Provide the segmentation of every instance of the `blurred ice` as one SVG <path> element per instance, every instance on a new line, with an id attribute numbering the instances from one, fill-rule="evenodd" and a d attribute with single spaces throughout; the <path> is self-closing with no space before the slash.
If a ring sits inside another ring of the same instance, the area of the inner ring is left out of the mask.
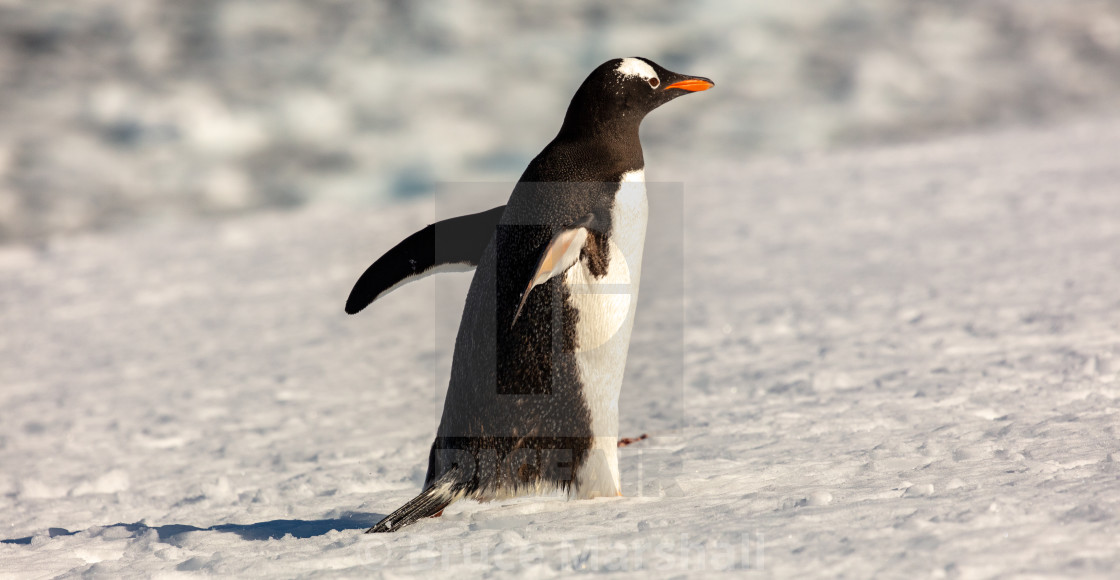
<path id="1" fill-rule="evenodd" d="M 512 180 L 557 129 L 570 95 L 589 70 L 609 57 L 647 55 L 669 68 L 713 77 L 719 88 L 704 96 L 703 115 L 693 107 L 676 106 L 645 127 L 646 149 L 737 157 L 914 138 L 997 124 L 1044 121 L 1120 104 L 1120 2 L 1105 0 L 942 0 L 822 0 L 814 2 L 704 1 L 529 2 L 222 0 L 0 0 L 0 243 L 147 220 L 223 214 L 312 202 L 383 203 L 398 197 L 429 193 L 439 181 Z"/>

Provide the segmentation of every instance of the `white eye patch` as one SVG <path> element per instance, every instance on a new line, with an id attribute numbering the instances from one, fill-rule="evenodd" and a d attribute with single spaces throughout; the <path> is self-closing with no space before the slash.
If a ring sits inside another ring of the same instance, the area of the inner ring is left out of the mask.
<path id="1" fill-rule="evenodd" d="M 655 87 L 660 83 L 656 73 L 652 67 L 644 61 L 636 58 L 629 57 L 623 59 L 615 71 L 627 76 L 636 76 L 645 80 Z"/>

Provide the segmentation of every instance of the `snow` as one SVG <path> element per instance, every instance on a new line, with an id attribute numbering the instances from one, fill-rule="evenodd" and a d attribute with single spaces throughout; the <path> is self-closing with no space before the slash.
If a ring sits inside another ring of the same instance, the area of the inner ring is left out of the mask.
<path id="1" fill-rule="evenodd" d="M 456 318 L 469 274 L 437 276 L 394 293 L 353 318 L 341 310 L 351 284 L 378 253 L 431 220 L 437 208 L 425 201 L 368 212 L 325 205 L 295 211 L 58 239 L 42 245 L 0 247 L 0 523 L 0 577 L 159 576 L 196 572 L 244 577 L 561 576 L 575 571 L 616 576 L 897 577 L 1116 576 L 1120 489 L 1117 436 L 1120 359 L 1120 119 L 1105 119 L 837 153 L 742 159 L 665 145 L 647 150 L 652 215 L 641 296 L 621 406 L 622 436 L 651 435 L 620 452 L 624 497 L 570 502 L 557 497 L 453 505 L 442 515 L 394 534 L 364 535 L 360 531 L 413 495 L 422 481 Z M 683 212 L 655 201 L 656 180 L 684 182 Z M 676 218 L 679 231 L 653 229 Z M 466 210 L 492 207 L 473 199 Z"/>
<path id="2" fill-rule="evenodd" d="M 38 241 L 58 235 L 328 202 L 364 209 L 431 192 L 439 182 L 512 179 L 559 129 L 572 95 L 595 66 L 619 57 L 642 56 L 672 71 L 714 79 L 719 89 L 704 94 L 703 116 L 684 106 L 664 107 L 645 129 L 646 142 L 771 154 L 910 140 L 987 127 L 1065 119 L 1091 111 L 1120 113 L 1120 2 L 1101 0 L 915 2 L 911 0 L 822 0 L 795 3 L 764 0 L 497 2 L 465 1 L 261 0 L 0 0 L 0 243 Z"/>

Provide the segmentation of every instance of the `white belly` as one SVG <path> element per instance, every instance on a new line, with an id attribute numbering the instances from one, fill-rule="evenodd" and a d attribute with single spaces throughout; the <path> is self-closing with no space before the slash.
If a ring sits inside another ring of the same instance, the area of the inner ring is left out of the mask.
<path id="1" fill-rule="evenodd" d="M 637 302 L 648 209 L 643 170 L 637 170 L 624 175 L 611 212 L 612 226 L 609 246 L 610 256 L 607 274 L 601 278 L 593 277 L 585 263 L 580 261 L 565 273 L 565 281 L 572 293 L 571 302 L 580 314 L 575 329 L 577 341 L 576 359 L 587 402 L 590 408 L 594 438 L 590 454 L 577 475 L 576 496 L 583 498 L 620 495 L 620 482 L 617 459 L 618 419 L 618 403 Z"/>

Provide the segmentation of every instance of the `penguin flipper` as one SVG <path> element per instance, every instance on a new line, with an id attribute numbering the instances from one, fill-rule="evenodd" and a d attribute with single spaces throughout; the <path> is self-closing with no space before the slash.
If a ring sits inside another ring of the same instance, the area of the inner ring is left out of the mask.
<path id="1" fill-rule="evenodd" d="M 588 215 L 554 235 L 542 252 L 533 271 L 532 275 L 523 293 L 511 324 L 512 328 L 525 304 L 531 290 L 535 287 L 564 272 L 578 261 L 583 247 L 595 222 L 595 218 L 593 214 Z"/>
<path id="2" fill-rule="evenodd" d="M 417 496 L 384 518 L 364 533 L 379 533 L 394 532 L 421 519 L 440 515 L 445 508 L 456 500 L 459 496 L 450 490 L 452 486 L 438 482 L 423 491 Z"/>
<path id="3" fill-rule="evenodd" d="M 346 303 L 345 310 L 348 314 L 355 314 L 377 299 L 405 284 L 429 275 L 442 272 L 465 271 L 475 268 L 492 237 L 506 206 L 500 206 L 487 211 L 443 220 L 430 225 L 406 238 L 384 254 L 365 270 L 352 289 Z"/>

